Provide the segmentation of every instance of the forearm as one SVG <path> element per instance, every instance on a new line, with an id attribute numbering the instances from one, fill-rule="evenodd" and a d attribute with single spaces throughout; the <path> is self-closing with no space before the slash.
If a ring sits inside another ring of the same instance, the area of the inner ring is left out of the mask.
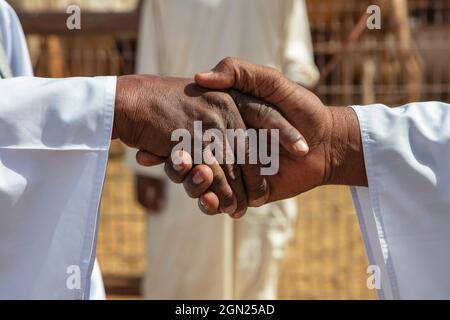
<path id="1" fill-rule="evenodd" d="M 367 186 L 368 184 L 364 159 L 363 148 L 361 139 L 360 126 L 356 112 L 351 107 L 330 107 L 330 111 L 333 119 L 333 125 L 330 138 L 330 152 L 328 158 L 329 168 L 326 179 L 326 184 L 360 186 Z"/>

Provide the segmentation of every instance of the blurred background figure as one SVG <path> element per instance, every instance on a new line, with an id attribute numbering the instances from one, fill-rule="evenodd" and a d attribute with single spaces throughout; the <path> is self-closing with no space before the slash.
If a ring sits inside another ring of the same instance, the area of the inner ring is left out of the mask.
<path id="1" fill-rule="evenodd" d="M 148 299 L 276 299 L 277 295 L 280 264 L 286 247 L 293 234 L 297 213 L 296 199 L 271 204 L 257 209 L 251 209 L 242 220 L 233 221 L 226 216 L 209 217 L 202 214 L 194 201 L 186 196 L 182 187 L 171 184 L 166 179 L 162 168 L 150 169 L 136 166 L 134 158 L 135 150 L 128 150 L 129 166 L 136 172 L 137 199 L 148 211 L 147 269 L 143 286 L 144 297 Z M 196 72 L 208 70 L 224 57 L 233 56 L 276 68 L 295 81 L 307 87 L 314 87 L 319 75 L 314 62 L 308 18 L 304 0 L 245 0 L 147 0 L 143 4 L 138 48 L 137 73 L 144 73 L 188 77 L 192 77 Z"/>

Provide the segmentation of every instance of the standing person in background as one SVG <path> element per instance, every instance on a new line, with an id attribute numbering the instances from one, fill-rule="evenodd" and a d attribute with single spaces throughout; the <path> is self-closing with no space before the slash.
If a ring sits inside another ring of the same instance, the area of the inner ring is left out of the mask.
<path id="1" fill-rule="evenodd" d="M 242 220 L 234 221 L 225 216 L 205 217 L 194 202 L 187 197 L 182 187 L 168 183 L 162 168 L 145 168 L 137 166 L 134 159 L 135 152 L 130 150 L 128 162 L 137 175 L 138 200 L 150 213 L 148 227 L 148 270 L 145 277 L 144 290 L 146 299 L 276 299 L 279 269 L 287 243 L 292 236 L 297 214 L 296 200 L 292 199 L 253 209 Z M 207 70 L 224 56 L 236 56 L 279 69 L 289 78 L 307 87 L 313 86 L 318 78 L 318 71 L 314 63 L 307 12 L 304 0 L 286 0 L 280 1 L 258 0 L 149 0 L 144 3 L 141 21 L 137 72 L 163 75 L 191 77 L 199 70 Z"/>

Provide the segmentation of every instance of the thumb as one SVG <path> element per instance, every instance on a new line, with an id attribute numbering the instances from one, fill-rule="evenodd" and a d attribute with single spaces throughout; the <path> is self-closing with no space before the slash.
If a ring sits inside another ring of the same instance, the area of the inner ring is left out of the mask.
<path id="1" fill-rule="evenodd" d="M 293 107 L 302 99 L 302 95 L 297 84 L 286 78 L 277 70 L 272 68 L 254 64 L 246 61 L 235 58 L 226 58 L 209 72 L 197 74 L 194 79 L 198 85 L 211 89 L 226 89 L 233 88 L 245 94 L 249 94 L 254 97 L 260 98 L 264 101 L 253 103 L 240 103 L 243 97 L 242 95 L 232 95 L 239 109 L 242 117 L 245 123 L 250 125 L 255 128 L 266 129 L 280 129 L 281 138 L 280 142 L 289 152 L 296 156 L 303 156 L 309 152 L 309 148 L 306 141 L 298 129 L 293 126 L 295 119 L 292 115 L 297 115 L 299 112 L 292 112 Z M 272 104 L 270 107 L 265 104 L 267 102 Z M 290 114 L 292 117 L 285 117 Z"/>
<path id="2" fill-rule="evenodd" d="M 198 85 L 210 89 L 217 89 L 221 90 L 233 88 L 243 93 L 247 93 L 259 98 L 263 98 L 269 102 L 275 104 L 279 99 L 279 95 L 283 93 L 280 87 L 296 87 L 296 84 L 285 79 L 279 71 L 272 68 L 255 64 L 236 58 L 225 58 L 209 72 L 204 73 L 200 73 L 195 76 L 195 80 Z M 288 86 L 285 85 L 287 81 Z"/>
<path id="3" fill-rule="evenodd" d="M 229 76 L 222 73 L 217 73 L 213 71 L 209 71 L 211 72 L 199 73 L 195 75 L 195 82 L 200 86 L 205 88 L 219 90 L 223 90 L 228 89 L 233 87 L 234 83 Z"/>
<path id="4" fill-rule="evenodd" d="M 228 59 L 223 60 L 210 71 L 209 72 L 199 73 L 195 75 L 195 80 L 198 85 L 207 88 L 211 89 L 222 90 L 232 88 L 235 86 L 236 78 L 235 71 L 233 70 L 232 65 Z"/>

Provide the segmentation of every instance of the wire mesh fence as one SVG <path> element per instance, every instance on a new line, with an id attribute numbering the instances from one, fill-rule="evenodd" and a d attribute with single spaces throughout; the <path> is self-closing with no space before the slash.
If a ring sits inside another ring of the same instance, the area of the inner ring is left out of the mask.
<path id="1" fill-rule="evenodd" d="M 411 101 L 426 100 L 450 101 L 450 67 L 448 60 L 450 49 L 450 0 L 407 0 L 376 1 L 381 6 L 382 30 L 368 30 L 366 26 L 354 42 L 348 40 L 371 1 L 355 0 L 308 0 L 308 6 L 316 61 L 320 69 L 326 69 L 336 56 L 341 56 L 330 74 L 317 86 L 317 93 L 329 105 L 365 104 L 379 102 L 394 106 Z M 287 299 L 374 299 L 375 293 L 366 288 L 367 262 L 356 217 L 347 187 L 330 187 L 318 189 L 299 198 L 299 216 L 296 235 L 289 248 L 280 281 L 280 297 Z M 102 201 L 97 254 L 104 274 L 107 287 L 114 292 L 138 293 L 138 283 L 145 270 L 146 216 L 134 199 L 132 174 L 123 164 L 122 145 L 114 143 L 112 149 Z M 37 75 L 57 77 L 66 76 L 124 74 L 133 73 L 136 42 L 136 34 L 106 34 L 42 35 L 31 32 L 28 36 L 34 64 Z M 134 290 L 114 290 L 115 286 L 134 287 Z"/>

